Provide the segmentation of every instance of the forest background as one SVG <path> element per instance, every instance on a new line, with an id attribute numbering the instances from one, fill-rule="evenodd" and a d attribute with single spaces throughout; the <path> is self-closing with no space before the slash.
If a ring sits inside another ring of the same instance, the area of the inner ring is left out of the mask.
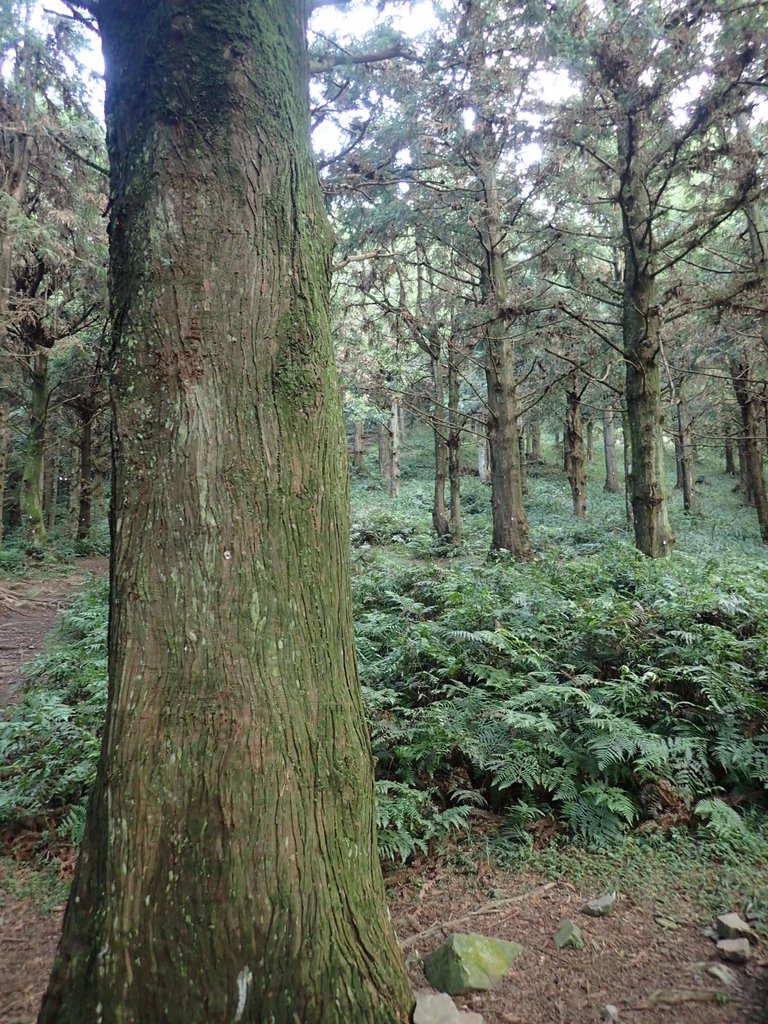
<path id="1" fill-rule="evenodd" d="M 761 4 L 501 4 L 490 2 L 423 5 L 425 32 L 405 32 L 403 11 L 384 6 L 360 39 L 321 8 L 311 32 L 313 125 L 326 207 L 336 232 L 333 325 L 350 452 L 358 655 L 376 760 L 380 846 L 384 859 L 409 861 L 448 846 L 459 860 L 478 842 L 507 867 L 541 858 L 570 840 L 616 851 L 617 864 L 644 848 L 729 867 L 710 876 L 710 889 L 750 903 L 764 922 L 766 837 L 768 608 L 768 512 L 763 469 L 768 423 L 768 237 L 762 208 L 765 180 L 766 7 Z M 93 75 L 85 62 L 87 28 L 72 13 L 45 19 L 32 3 L 11 3 L 1 11 L 0 188 L 0 569 L 6 577 L 53 572 L 75 556 L 108 551 L 109 418 L 104 129 L 92 112 Z M 64 618 L 49 653 L 36 663 L 23 699 L 2 724 L 0 822 L 11 840 L 38 821 L 38 852 L 78 844 L 105 710 L 105 586 L 95 583 Z"/>

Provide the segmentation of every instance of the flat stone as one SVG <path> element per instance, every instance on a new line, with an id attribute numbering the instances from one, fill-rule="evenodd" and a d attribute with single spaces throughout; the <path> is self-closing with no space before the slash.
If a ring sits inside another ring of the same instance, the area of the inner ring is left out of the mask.
<path id="1" fill-rule="evenodd" d="M 562 921 L 556 934 L 554 940 L 557 947 L 561 949 L 565 948 L 582 949 L 584 945 L 584 939 L 580 928 L 573 921 L 567 920 Z"/>
<path id="2" fill-rule="evenodd" d="M 728 913 L 717 917 L 716 922 L 716 928 L 718 936 L 722 939 L 738 939 L 742 938 L 746 939 L 751 943 L 758 943 L 757 935 L 750 925 L 745 921 L 736 913 Z"/>
<path id="3" fill-rule="evenodd" d="M 595 899 L 586 902 L 580 907 L 580 911 L 588 916 L 595 917 L 605 917 L 610 915 L 615 908 L 617 901 L 617 892 L 604 893 Z"/>
<path id="4" fill-rule="evenodd" d="M 734 939 L 722 939 L 716 943 L 716 947 L 722 959 L 736 963 L 746 963 L 749 958 L 751 953 L 751 949 L 749 941 L 745 938 L 738 938 Z"/>
<path id="5" fill-rule="evenodd" d="M 452 995 L 474 990 L 488 990 L 495 986 L 522 950 L 522 946 L 516 943 L 472 933 L 466 934 L 457 933 L 449 937 L 443 945 L 424 959 L 424 971 L 428 981 L 438 991 Z"/>
<path id="6" fill-rule="evenodd" d="M 416 1005 L 413 1015 L 413 1024 L 459 1024 L 460 1020 L 459 1011 L 449 995 L 442 993 L 437 994 L 424 990 L 416 992 Z"/>
<path id="7" fill-rule="evenodd" d="M 729 987 L 738 987 L 740 983 L 739 978 L 736 972 L 724 964 L 713 964 L 707 967 L 707 973 Z"/>

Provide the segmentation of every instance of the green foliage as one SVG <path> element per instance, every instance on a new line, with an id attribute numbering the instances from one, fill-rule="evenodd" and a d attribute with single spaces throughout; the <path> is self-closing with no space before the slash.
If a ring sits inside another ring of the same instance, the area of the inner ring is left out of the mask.
<path id="1" fill-rule="evenodd" d="M 82 836 L 85 798 L 94 777 L 106 707 L 106 615 L 107 583 L 101 580 L 93 583 L 60 618 L 45 654 L 32 665 L 28 687 L 20 704 L 7 710 L 4 720 L 0 720 L 0 825 L 11 825 L 45 811 L 67 808 L 58 833 L 76 843 Z"/>

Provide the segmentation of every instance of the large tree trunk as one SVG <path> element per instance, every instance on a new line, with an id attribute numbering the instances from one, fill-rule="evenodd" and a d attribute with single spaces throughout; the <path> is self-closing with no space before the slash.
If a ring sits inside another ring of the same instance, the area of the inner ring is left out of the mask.
<path id="1" fill-rule="evenodd" d="M 740 449 L 743 453 L 743 462 L 747 486 L 746 490 L 750 493 L 757 515 L 762 542 L 768 545 L 768 499 L 763 471 L 761 446 L 759 441 L 760 429 L 760 404 L 756 388 L 752 376 L 750 361 L 746 354 L 739 359 L 733 360 L 731 367 L 732 383 L 741 412 L 743 433 Z"/>
<path id="2" fill-rule="evenodd" d="M 41 1024 L 208 1024 L 213 1021 L 252 1024 L 405 1024 L 413 998 L 386 908 L 375 838 L 372 765 L 355 667 L 348 577 L 347 460 L 327 322 L 331 238 L 308 148 L 304 10 L 291 0 L 244 5 L 238 0 L 178 7 L 164 0 L 100 0 L 98 10 L 105 53 L 111 178 L 112 389 L 115 449 L 107 728 L 59 951 L 40 1017 Z"/>
<path id="3" fill-rule="evenodd" d="M 615 410 L 612 405 L 606 405 L 603 412 L 603 438 L 605 469 L 604 493 L 619 493 L 619 488 L 617 472 L 616 455 Z"/>
<path id="4" fill-rule="evenodd" d="M 576 518 L 584 519 L 586 512 L 586 485 L 584 444 L 580 397 L 575 382 L 568 394 L 568 399 L 566 419 L 566 445 L 569 453 L 568 466 L 568 477 L 572 495 L 573 513 Z"/>
<path id="5" fill-rule="evenodd" d="M 625 510 L 628 527 L 634 530 L 634 514 L 632 501 L 633 487 L 633 471 L 632 450 L 631 431 L 627 412 L 626 403 L 622 403 L 621 417 L 622 421 L 623 451 L 623 457 L 625 476 Z"/>
<path id="6" fill-rule="evenodd" d="M 25 453 L 20 492 L 20 507 L 23 526 L 27 542 L 32 548 L 39 549 L 45 545 L 47 537 L 43 510 L 45 444 L 49 396 L 48 381 L 48 349 L 39 348 L 30 353 L 30 371 L 31 401 L 29 413 L 29 433 Z"/>

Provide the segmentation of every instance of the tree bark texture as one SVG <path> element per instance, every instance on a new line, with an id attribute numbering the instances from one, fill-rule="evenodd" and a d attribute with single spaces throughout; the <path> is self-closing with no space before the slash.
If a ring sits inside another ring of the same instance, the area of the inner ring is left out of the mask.
<path id="1" fill-rule="evenodd" d="M 696 500 L 694 480 L 693 434 L 691 413 L 688 404 L 682 393 L 682 383 L 678 389 L 677 414 L 677 435 L 679 439 L 679 464 L 683 494 L 683 505 L 686 512 L 691 513 L 695 511 Z"/>
<path id="2" fill-rule="evenodd" d="M 304 8 L 292 0 L 198 0 L 181 7 L 172 0 L 100 0 L 98 7 L 107 71 L 107 118 L 111 171 L 111 285 L 113 344 L 110 363 L 115 447 L 109 648 L 110 680 L 108 719 L 83 845 L 54 968 L 40 1016 L 40 1024 L 297 1024 L 389 1024 L 408 1021 L 412 996 L 386 908 L 375 839 L 372 764 L 356 676 L 348 582 L 347 459 L 327 322 L 331 241 L 308 145 Z"/>
<path id="3" fill-rule="evenodd" d="M 44 482 L 44 461 L 49 394 L 48 383 L 48 350 L 40 348 L 30 352 L 30 380 L 31 398 L 29 412 L 29 431 L 25 453 L 20 492 L 20 507 L 23 527 L 27 543 L 34 548 L 42 548 L 47 540 L 43 504 Z"/>
<path id="4" fill-rule="evenodd" d="M 388 424 L 389 460 L 389 489 L 390 497 L 394 499 L 399 498 L 401 477 L 400 468 L 400 451 L 401 425 L 400 404 L 397 399 L 392 399 Z"/>
<path id="5" fill-rule="evenodd" d="M 486 353 L 485 364 L 488 404 L 488 437 L 490 453 L 492 520 L 493 524 L 492 550 L 509 550 L 517 560 L 531 558 L 527 517 L 524 509 L 518 424 L 519 414 L 514 354 L 507 313 L 507 285 L 503 254 L 503 234 L 501 226 L 501 212 L 495 162 L 493 158 L 479 160 L 477 175 L 485 198 L 478 212 L 477 228 L 485 260 L 482 286 L 488 320 L 484 333 Z"/>
<path id="6" fill-rule="evenodd" d="M 763 470 L 762 452 L 759 440 L 760 430 L 760 402 L 752 375 L 751 362 L 746 354 L 733 361 L 731 367 L 732 383 L 741 412 L 743 433 L 740 448 L 743 453 L 743 463 L 747 486 L 746 490 L 750 493 L 756 511 L 762 543 L 768 544 L 768 498 Z"/>
<path id="7" fill-rule="evenodd" d="M 618 153 L 621 166 L 620 199 L 624 241 L 624 277 L 622 323 L 626 374 L 626 402 L 632 449 L 632 504 L 636 547 L 648 557 L 665 557 L 671 553 L 673 537 L 668 518 L 664 474 L 663 422 L 660 375 L 660 321 L 656 295 L 656 274 L 650 198 L 643 179 L 639 153 L 641 143 L 647 128 L 640 113 L 629 113 L 618 129 Z"/>

